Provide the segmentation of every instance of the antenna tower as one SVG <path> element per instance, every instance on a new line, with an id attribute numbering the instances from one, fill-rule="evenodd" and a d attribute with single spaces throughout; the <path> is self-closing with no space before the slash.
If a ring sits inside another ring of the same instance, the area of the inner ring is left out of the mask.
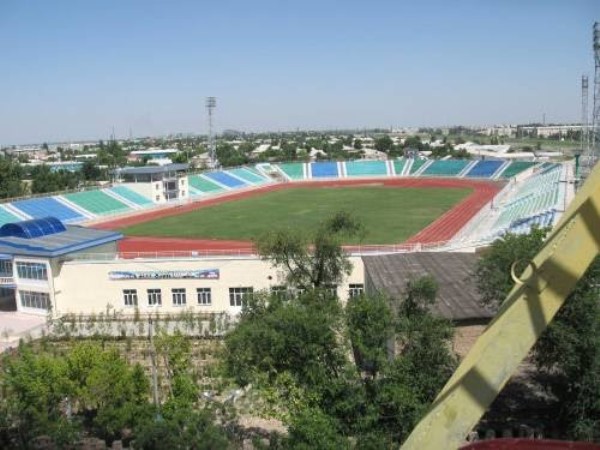
<path id="1" fill-rule="evenodd" d="M 581 129 L 581 155 L 589 155 L 589 128 L 588 105 L 588 88 L 589 84 L 587 75 L 583 75 L 581 81 L 582 108 Z"/>
<path id="2" fill-rule="evenodd" d="M 212 168 L 217 168 L 218 164 L 216 153 L 216 148 L 215 141 L 213 133 L 213 118 L 214 110 L 216 107 L 216 98 L 211 96 L 206 98 L 206 105 L 208 116 L 208 147 L 210 159 L 210 163 Z"/>
<path id="3" fill-rule="evenodd" d="M 593 109 L 591 129 L 591 151 L 595 159 L 598 159 L 600 151 L 598 147 L 600 144 L 600 23 L 595 21 L 593 28 L 593 45 L 595 64 L 594 87 Z"/>

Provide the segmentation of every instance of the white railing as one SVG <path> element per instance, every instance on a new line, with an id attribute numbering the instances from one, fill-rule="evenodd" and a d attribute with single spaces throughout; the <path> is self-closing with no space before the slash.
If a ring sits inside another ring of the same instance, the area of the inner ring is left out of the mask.
<path id="1" fill-rule="evenodd" d="M 15 282 L 13 277 L 0 277 L 0 285 L 13 285 Z"/>
<path id="2" fill-rule="evenodd" d="M 69 256 L 68 261 L 81 262 L 93 262 L 127 260 L 136 259 L 186 259 L 218 257 L 249 258 L 258 258 L 259 256 L 257 252 L 253 246 L 249 245 L 250 246 L 227 249 L 213 249 L 174 251 L 157 251 L 105 253 L 76 254 Z M 385 245 L 351 245 L 342 247 L 347 253 L 353 256 L 393 253 L 409 253 L 440 250 L 447 247 L 451 241 L 442 241 L 431 243 L 416 243 Z"/>

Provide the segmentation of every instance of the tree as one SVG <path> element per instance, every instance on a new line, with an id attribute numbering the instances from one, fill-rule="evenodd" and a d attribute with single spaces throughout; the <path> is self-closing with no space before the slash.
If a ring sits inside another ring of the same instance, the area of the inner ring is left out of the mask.
<path id="1" fill-rule="evenodd" d="M 135 448 L 147 450 L 160 450 L 164 449 L 185 450 L 189 449 L 202 450 L 223 450 L 231 448 L 228 436 L 223 429 L 214 423 L 214 412 L 208 409 L 197 410 L 188 408 L 182 408 L 170 411 L 159 419 L 151 418 L 140 422 L 134 431 L 135 438 L 134 442 Z"/>
<path id="2" fill-rule="evenodd" d="M 375 149 L 379 151 L 387 153 L 391 150 L 393 146 L 393 142 L 391 138 L 387 135 L 385 135 L 375 140 Z"/>
<path id="3" fill-rule="evenodd" d="M 356 140 L 355 138 L 353 145 L 354 149 L 359 150 L 361 150 L 363 147 L 362 140 L 358 138 Z"/>
<path id="4" fill-rule="evenodd" d="M 285 442 L 285 448 L 292 450 L 336 450 L 349 448 L 349 441 L 339 433 L 337 425 L 334 419 L 317 408 L 309 408 L 302 411 L 294 417 L 290 426 L 288 436 Z"/>
<path id="5" fill-rule="evenodd" d="M 307 233 L 297 230 L 275 230 L 267 233 L 258 238 L 255 242 L 256 247 L 262 259 L 271 261 L 274 266 L 284 270 L 286 274 L 286 281 L 291 286 L 304 289 L 320 288 L 337 284 L 351 271 L 351 264 L 346 253 L 341 246 L 342 239 L 363 236 L 363 227 L 353 216 L 345 212 L 338 212 L 323 222 L 314 233 Z"/>
<path id="6" fill-rule="evenodd" d="M 9 159 L 4 157 L 0 157 L 0 198 L 9 198 L 23 196 L 25 191 L 21 180 L 23 176 L 22 167 Z"/>
<path id="7" fill-rule="evenodd" d="M 88 160 L 83 163 L 81 170 L 81 173 L 85 181 L 96 181 L 102 178 L 102 172 L 94 162 Z"/>
<path id="8" fill-rule="evenodd" d="M 533 350 L 533 357 L 539 370 L 547 375 L 544 379 L 545 387 L 553 393 L 558 400 L 555 414 L 564 428 L 566 437 L 581 440 L 600 440 L 600 380 L 597 376 L 600 366 L 600 309 L 597 286 L 600 285 L 600 259 L 597 258 L 578 282 L 575 288 L 537 343 Z M 479 290 L 482 294 L 483 301 L 497 307 L 512 288 L 513 283 L 510 277 L 510 268 L 513 262 L 518 262 L 515 273 L 520 273 L 524 267 L 542 247 L 547 230 L 534 229 L 529 235 L 507 235 L 493 244 L 490 250 L 479 262 L 476 276 Z"/>
<path id="9" fill-rule="evenodd" d="M 120 437 L 122 429 L 134 427 L 148 409 L 148 380 L 140 366 L 129 366 L 115 350 L 103 350 L 99 343 L 78 343 L 65 355 L 54 356 L 43 352 L 36 354 L 28 344 L 21 346 L 18 353 L 6 356 L 2 366 L 2 380 L 5 391 L 3 408 L 8 419 L 8 429 L 17 436 L 23 447 L 28 447 L 33 438 L 43 435 L 49 436 L 55 444 L 61 448 L 75 440 L 83 431 L 83 426 L 97 436 L 110 440 Z"/>
<path id="10" fill-rule="evenodd" d="M 369 297 L 362 295 L 349 299 L 346 309 L 350 341 L 351 341 L 357 366 L 372 378 L 376 378 L 389 359 L 389 353 L 388 346 L 394 335 L 394 321 L 389 304 L 391 300 L 383 296 L 377 296 Z"/>
<path id="11" fill-rule="evenodd" d="M 534 228 L 529 234 L 519 235 L 508 233 L 493 243 L 488 253 L 479 260 L 476 271 L 477 288 L 485 305 L 498 306 L 506 297 L 513 285 L 510 273 L 512 264 L 516 262 L 515 273 L 519 273 L 524 270 L 527 264 L 539 251 L 548 232 L 548 229 Z"/>

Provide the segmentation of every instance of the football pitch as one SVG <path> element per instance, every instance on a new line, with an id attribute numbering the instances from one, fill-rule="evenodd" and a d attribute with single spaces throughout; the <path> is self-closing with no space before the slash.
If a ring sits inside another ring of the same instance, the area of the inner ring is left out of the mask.
<path id="1" fill-rule="evenodd" d="M 310 231 L 315 229 L 320 221 L 339 210 L 349 211 L 359 218 L 365 227 L 366 233 L 360 244 L 389 244 L 402 242 L 431 223 L 471 193 L 471 188 L 401 188 L 378 186 L 356 187 L 301 187 L 268 192 L 260 195 L 201 208 L 181 215 L 167 217 L 131 226 L 122 230 L 125 235 L 207 239 L 252 240 L 268 230 L 286 228 L 297 228 Z M 358 240 L 345 243 L 356 244 Z"/>

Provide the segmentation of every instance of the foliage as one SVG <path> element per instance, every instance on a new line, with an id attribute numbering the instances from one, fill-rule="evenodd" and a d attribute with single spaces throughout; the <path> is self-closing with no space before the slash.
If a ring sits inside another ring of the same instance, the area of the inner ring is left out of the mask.
<path id="1" fill-rule="evenodd" d="M 286 272 L 287 283 L 291 286 L 306 289 L 319 288 L 338 284 L 343 278 L 351 272 L 351 264 L 341 245 L 341 238 L 359 236 L 363 231 L 362 225 L 349 213 L 341 211 L 333 215 L 323 222 L 312 235 L 294 230 L 276 230 L 262 235 L 255 243 L 259 253 L 263 259 L 271 261 L 275 267 L 283 268 Z"/>
<path id="2" fill-rule="evenodd" d="M 9 198 L 21 196 L 25 194 L 25 190 L 21 180 L 23 176 L 23 171 L 21 166 L 8 158 L 0 157 L 0 198 Z"/>
<path id="3" fill-rule="evenodd" d="M 81 174 L 77 172 L 71 172 L 63 170 L 52 171 L 50 167 L 44 164 L 42 165 L 33 167 L 31 170 L 31 179 L 32 177 L 31 191 L 33 194 L 37 194 L 62 191 L 63 190 L 71 190 L 77 188 L 81 179 Z"/>
<path id="4" fill-rule="evenodd" d="M 542 245 L 548 230 L 543 228 L 534 228 L 530 233 L 525 235 L 505 234 L 502 239 L 496 240 L 491 246 L 488 252 L 479 262 L 476 270 L 477 288 L 485 305 L 499 306 L 514 285 L 510 275 L 512 263 L 516 263 L 515 273 L 520 274 L 525 268 L 528 263 L 537 253 Z"/>
<path id="5" fill-rule="evenodd" d="M 302 296 L 284 299 L 276 295 L 255 295 L 244 308 L 237 327 L 226 336 L 223 363 L 224 373 L 242 385 L 252 384 L 268 402 L 279 404 L 269 411 L 289 423 L 289 436 L 285 443 L 290 448 L 346 448 L 351 444 L 346 436 L 351 436 L 365 448 L 381 448 L 402 442 L 453 370 L 455 362 L 447 344 L 453 333 L 449 322 L 431 315 L 429 308 L 435 299 L 437 287 L 430 278 L 412 281 L 407 287 L 405 297 L 396 300 L 396 309 L 392 311 L 390 298 L 365 296 L 351 299 L 344 314 L 336 299 L 326 295 L 326 289 L 308 289 Z M 330 234 L 345 228 L 345 220 L 330 220 L 328 227 Z M 350 344 L 354 350 L 355 363 L 349 357 Z M 296 278 L 289 277 L 290 286 L 295 286 Z M 394 355 L 390 350 L 395 342 L 398 348 Z"/>
<path id="6" fill-rule="evenodd" d="M 198 387 L 194 381 L 192 376 L 191 369 L 192 364 L 191 357 L 191 348 L 190 341 L 178 331 L 174 334 L 170 335 L 163 331 L 156 337 L 156 350 L 158 355 L 161 356 L 166 365 L 169 384 L 171 388 L 171 395 L 165 407 L 178 409 L 183 407 L 190 408 L 197 403 L 198 395 Z"/>
<path id="7" fill-rule="evenodd" d="M 3 368 L 2 380 L 8 401 L 7 412 L 11 427 L 25 446 L 35 436 L 48 435 L 57 445 L 72 442 L 77 436 L 80 422 L 101 437 L 111 440 L 119 437 L 123 429 L 134 426 L 142 409 L 147 405 L 148 387 L 147 379 L 140 366 L 130 366 L 113 350 L 104 350 L 96 343 L 80 343 L 64 356 L 51 356 L 44 353 L 36 354 L 27 346 L 22 346 L 18 354 L 5 357 Z M 69 411 L 76 415 L 77 420 L 69 420 Z"/>
<path id="8" fill-rule="evenodd" d="M 187 408 L 178 408 L 170 411 L 163 416 L 156 416 L 140 423 L 134 431 L 136 437 L 134 442 L 135 448 L 150 450 L 172 449 L 216 450 L 230 448 L 229 439 L 223 429 L 215 425 L 213 419 L 214 415 L 212 411 L 205 409 L 200 410 Z"/>
<path id="9" fill-rule="evenodd" d="M 350 448 L 348 440 L 341 435 L 338 430 L 334 419 L 317 408 L 307 408 L 294 417 L 290 425 L 288 438 L 285 441 L 285 447 L 291 450 L 340 450 Z"/>
<path id="10" fill-rule="evenodd" d="M 225 167 L 235 166 L 239 166 L 248 163 L 249 160 L 246 153 L 242 150 L 236 149 L 231 144 L 227 143 L 221 143 L 217 145 L 216 152 L 217 158 L 220 164 Z"/>
<path id="11" fill-rule="evenodd" d="M 223 362 L 227 373 L 235 379 L 238 384 L 243 385 L 250 383 L 262 374 L 268 377 L 268 382 L 274 382 L 277 376 L 288 371 L 299 385 L 316 390 L 328 379 L 338 373 L 345 360 L 343 353 L 338 347 L 336 337 L 341 312 L 336 300 L 317 291 L 311 291 L 299 297 L 296 301 L 284 301 L 274 296 L 270 298 L 262 295 L 254 295 L 243 309 L 238 325 L 225 339 L 226 351 Z"/>
<path id="12" fill-rule="evenodd" d="M 394 335 L 394 322 L 388 299 L 381 295 L 370 297 L 362 295 L 349 299 L 346 310 L 350 340 L 352 344 L 356 363 L 359 368 L 369 374 L 372 378 L 376 377 L 389 358 L 388 344 Z"/>
<path id="13" fill-rule="evenodd" d="M 387 153 L 391 150 L 393 146 L 393 142 L 391 138 L 387 135 L 385 135 L 375 140 L 375 145 L 374 145 L 376 150 Z"/>
<path id="14" fill-rule="evenodd" d="M 598 301 L 598 287 L 600 283 L 600 259 L 597 258 L 580 280 L 534 348 L 533 356 L 539 370 L 549 375 L 543 378 L 545 385 L 558 399 L 556 415 L 564 428 L 567 437 L 579 440 L 600 440 L 600 380 L 597 375 L 600 370 L 600 305 Z M 527 235 L 508 235 L 501 241 L 494 244 L 489 253 L 481 259 L 477 272 L 478 287 L 487 302 L 498 305 L 510 290 L 513 284 L 509 274 L 512 261 L 529 261 L 542 247 L 546 230 L 536 230 Z"/>

